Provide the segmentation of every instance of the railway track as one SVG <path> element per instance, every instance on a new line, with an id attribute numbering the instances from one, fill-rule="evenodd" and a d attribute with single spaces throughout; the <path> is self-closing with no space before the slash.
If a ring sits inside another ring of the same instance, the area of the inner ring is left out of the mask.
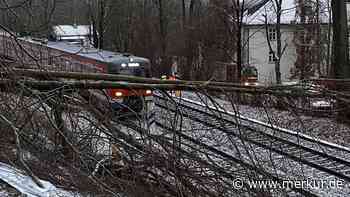
<path id="1" fill-rule="evenodd" d="M 181 146 L 174 146 L 173 142 L 167 138 L 161 133 L 155 134 L 149 133 L 149 130 L 144 128 L 132 121 L 125 121 L 123 125 L 141 135 L 148 133 L 147 138 L 162 145 L 162 147 L 167 147 L 181 154 L 181 159 L 189 158 L 195 162 L 198 162 L 205 166 L 205 168 L 211 171 L 201 174 L 205 177 L 212 173 L 215 174 L 220 174 L 222 180 L 224 185 L 231 181 L 231 188 L 235 197 L 242 192 L 260 192 L 264 191 L 259 189 L 250 191 L 249 185 L 248 181 L 250 177 L 254 177 L 258 176 L 262 179 L 271 180 L 282 185 L 284 180 L 279 176 L 257 167 L 248 162 L 244 161 L 240 158 L 232 155 L 210 145 L 197 140 L 191 136 L 178 131 L 157 121 L 154 122 L 158 129 L 160 128 L 180 136 L 183 141 Z M 298 194 L 311 197 L 315 197 L 318 196 L 302 188 L 288 188 L 289 192 L 293 196 L 299 196 Z M 234 188 L 233 181 L 237 180 L 237 176 L 243 182 L 242 188 Z M 207 161 L 206 154 L 211 155 L 211 159 Z M 199 152 L 197 147 L 201 147 Z M 193 152 L 198 152 L 197 154 L 193 154 Z M 217 163 L 221 163 L 221 165 L 214 164 Z M 267 188 L 259 188 L 263 190 Z M 216 161 L 212 163 L 214 159 Z M 281 189 L 280 187 L 275 189 Z"/>
<path id="2" fill-rule="evenodd" d="M 181 115 L 191 120 L 216 130 L 220 131 L 228 136 L 232 136 L 256 147 L 255 152 L 267 150 L 304 166 L 306 166 L 305 170 L 305 174 L 317 172 L 315 176 L 322 177 L 333 177 L 344 181 L 350 183 L 350 163 L 348 159 L 350 154 L 349 149 L 304 135 L 255 120 L 240 116 L 212 106 L 211 107 L 198 102 L 186 99 L 174 98 L 170 101 L 166 98 L 159 95 L 155 95 L 155 100 L 156 106 L 170 111 L 175 114 L 181 111 Z M 293 175 L 289 173 L 289 177 Z"/>

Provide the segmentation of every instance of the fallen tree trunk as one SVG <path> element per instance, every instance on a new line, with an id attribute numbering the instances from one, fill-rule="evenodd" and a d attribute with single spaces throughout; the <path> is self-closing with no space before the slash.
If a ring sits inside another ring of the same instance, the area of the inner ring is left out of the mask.
<path id="1" fill-rule="evenodd" d="M 318 92 L 296 91 L 292 91 L 286 87 L 278 89 L 273 88 L 249 87 L 229 87 L 207 86 L 203 87 L 198 85 L 170 84 L 153 84 L 135 83 L 121 82 L 101 81 L 97 82 L 91 81 L 50 81 L 28 80 L 21 80 L 17 81 L 9 79 L 2 79 L 0 82 L 0 90 L 11 91 L 15 87 L 26 87 L 43 91 L 61 90 L 62 89 L 66 90 L 83 89 L 95 89 L 99 90 L 108 89 L 127 89 L 132 91 L 135 90 L 159 90 L 168 91 L 172 90 L 193 91 L 197 92 L 204 91 L 214 91 L 219 92 L 225 94 L 228 92 L 234 92 L 250 94 L 255 95 L 259 94 L 272 95 L 278 97 L 285 97 L 296 98 L 300 97 L 319 98 L 324 98 L 325 96 L 329 98 L 337 99 L 345 103 L 350 103 L 350 95 L 345 93 L 330 91 L 323 92 L 323 91 Z"/>
<path id="2" fill-rule="evenodd" d="M 12 76 L 24 76 L 28 77 L 49 79 L 54 78 L 60 78 L 82 80 L 92 80 L 115 81 L 124 81 L 137 83 L 158 84 L 190 85 L 203 86 L 208 86 L 212 85 L 216 86 L 233 87 L 242 87 L 243 85 L 235 83 L 231 83 L 210 81 L 195 81 L 173 80 L 163 80 L 152 78 L 147 78 L 131 76 L 123 75 L 108 74 L 98 73 L 93 73 L 71 72 L 67 72 L 47 71 L 28 69 L 12 69 L 8 71 L 0 73 L 2 76 L 6 76 L 10 78 Z"/>

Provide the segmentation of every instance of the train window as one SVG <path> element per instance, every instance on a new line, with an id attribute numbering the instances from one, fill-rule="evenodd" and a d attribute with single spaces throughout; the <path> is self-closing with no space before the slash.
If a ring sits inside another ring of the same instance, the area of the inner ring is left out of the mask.
<path id="1" fill-rule="evenodd" d="M 147 77 L 146 75 L 145 68 L 141 67 L 135 68 L 128 68 L 130 67 L 123 68 L 119 67 L 119 69 L 117 68 L 110 69 L 109 72 L 110 74 L 114 74 L 129 75 L 141 77 Z"/>
<path id="2" fill-rule="evenodd" d="M 150 77 L 150 67 L 149 62 L 138 62 L 134 61 L 132 65 L 129 63 L 124 63 L 120 61 L 116 62 L 113 62 L 108 64 L 108 73 L 113 74 L 129 75 L 133 76 L 142 77 Z M 131 66 L 133 65 L 139 65 L 137 66 Z"/>
<path id="3" fill-rule="evenodd" d="M 53 57 L 51 56 L 49 56 L 48 60 L 48 64 L 51 65 L 53 65 Z"/>
<path id="4" fill-rule="evenodd" d="M 83 64 L 82 64 L 78 62 L 77 64 L 80 71 L 80 72 L 84 72 L 84 68 L 83 70 L 84 67 Z"/>
<path id="5" fill-rule="evenodd" d="M 80 71 L 79 64 L 73 59 L 71 63 L 72 67 L 72 71 L 75 72 L 79 72 Z"/>

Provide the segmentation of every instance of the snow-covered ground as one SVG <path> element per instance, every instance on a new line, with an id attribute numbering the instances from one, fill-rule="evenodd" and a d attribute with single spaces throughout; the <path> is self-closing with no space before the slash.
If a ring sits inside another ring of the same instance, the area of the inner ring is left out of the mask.
<path id="1" fill-rule="evenodd" d="M 177 126 L 181 127 L 181 131 L 185 134 L 212 147 L 215 147 L 221 151 L 247 162 L 252 165 L 259 164 L 259 167 L 269 172 L 278 173 L 278 176 L 283 177 L 287 180 L 295 179 L 298 180 L 311 179 L 329 181 L 338 180 L 336 177 L 308 166 L 292 160 L 286 157 L 262 148 L 244 141 L 237 137 L 229 136 L 220 130 L 214 129 L 210 127 L 207 127 L 195 121 L 193 121 L 187 118 L 183 118 L 183 122 Z M 345 196 L 350 192 L 346 187 L 337 189 L 331 188 L 324 188 L 320 189 L 308 188 L 313 192 L 321 196 Z M 164 124 L 169 125 L 174 124 L 174 120 L 175 114 L 166 110 L 158 109 L 159 110 L 157 118 L 161 122 L 165 121 Z M 258 115 L 252 116 L 253 112 L 257 113 L 259 109 L 255 109 L 252 107 L 241 105 L 245 107 L 245 111 L 239 106 L 234 106 L 239 108 L 239 111 L 242 115 L 261 120 L 265 120 Z M 226 168 L 227 172 L 234 171 L 232 164 L 226 162 L 229 161 L 222 161 L 218 158 L 212 158 L 221 167 L 229 166 L 232 168 Z M 217 99 L 216 101 L 225 109 L 229 111 L 234 111 L 228 106 L 230 103 Z M 194 100 L 198 100 L 195 95 L 187 94 L 186 97 Z M 205 116 L 200 119 L 214 124 L 211 119 L 205 120 Z M 246 114 L 247 110 L 250 114 Z M 343 170 L 337 168 L 338 171 Z M 277 110 L 271 113 L 276 113 Z M 165 123 L 167 119 L 169 122 Z M 280 196 L 277 193 L 276 196 Z"/>
<path id="2" fill-rule="evenodd" d="M 243 105 L 235 103 L 233 106 L 231 102 L 220 99 L 215 99 L 215 100 L 219 106 L 228 111 L 237 111 L 240 115 L 276 125 L 277 126 L 288 129 L 298 132 L 306 134 L 313 137 L 322 139 L 327 141 L 345 146 L 348 146 L 350 142 L 350 126 L 340 123 L 335 120 L 331 118 L 319 117 L 314 117 L 306 115 L 300 113 L 296 115 L 293 111 L 286 111 L 278 110 L 274 108 L 270 108 L 256 107 L 248 105 Z M 190 92 L 183 92 L 182 96 L 196 101 L 201 100 L 198 95 Z M 206 96 L 199 95 L 203 98 Z"/>
<path id="3" fill-rule="evenodd" d="M 7 184 L 7 183 L 0 180 L 0 196 L 3 197 L 9 197 L 20 196 L 20 193 L 15 189 Z"/>
<path id="4" fill-rule="evenodd" d="M 39 180 L 43 186 L 43 188 L 39 187 L 33 180 L 22 171 L 4 163 L 0 162 L 0 179 L 21 193 L 28 197 L 78 197 L 79 195 L 75 193 L 65 191 L 56 187 L 48 181 Z M 11 196 L 12 194 L 5 190 L 1 190 L 1 185 L 0 188 L 0 196 Z"/>

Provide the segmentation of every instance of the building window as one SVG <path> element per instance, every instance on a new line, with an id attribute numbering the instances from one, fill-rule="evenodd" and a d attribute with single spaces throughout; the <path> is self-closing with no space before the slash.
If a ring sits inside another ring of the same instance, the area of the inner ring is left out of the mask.
<path id="1" fill-rule="evenodd" d="M 274 28 L 269 28 L 268 31 L 268 35 L 270 40 L 276 40 L 276 29 Z"/>
<path id="2" fill-rule="evenodd" d="M 54 65 L 52 64 L 54 63 L 53 56 L 49 56 L 48 60 L 48 64 L 50 65 Z"/>
<path id="3" fill-rule="evenodd" d="M 278 60 L 275 58 L 274 59 L 274 55 L 273 52 L 270 51 L 269 54 L 269 60 L 268 58 L 269 62 L 270 63 L 274 63 Z"/>

